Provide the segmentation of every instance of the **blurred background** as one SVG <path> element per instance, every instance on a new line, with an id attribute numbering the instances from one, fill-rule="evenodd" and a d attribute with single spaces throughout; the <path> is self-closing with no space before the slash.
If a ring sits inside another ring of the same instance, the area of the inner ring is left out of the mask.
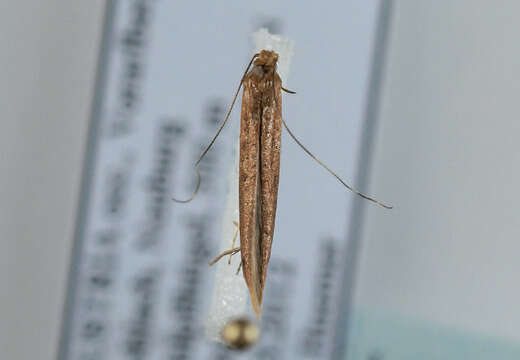
<path id="1" fill-rule="evenodd" d="M 518 40 L 520 3 L 513 1 L 334 1 L 324 4 L 231 1 L 224 4 L 134 0 L 74 2 L 56 0 L 0 4 L 1 59 L 0 178 L 0 350 L 6 359 L 279 359 L 518 359 L 520 355 L 520 291 L 516 285 L 520 229 L 517 185 L 520 181 L 517 108 L 520 44 Z M 213 271 L 205 265 L 217 251 L 221 224 L 220 216 L 239 126 L 237 109 L 203 166 L 203 183 L 199 200 L 182 208 L 168 201 L 173 194 L 189 194 L 194 186 L 192 165 L 219 125 L 252 50 L 250 34 L 261 26 L 294 40 L 295 52 L 286 86 L 298 94 L 284 97 L 284 116 L 292 130 L 321 159 L 358 188 L 395 207 L 389 211 L 356 199 L 310 159 L 284 134 L 277 223 L 265 303 L 267 318 L 263 338 L 252 350 L 238 355 L 205 340 L 202 333 L 213 284 Z"/>

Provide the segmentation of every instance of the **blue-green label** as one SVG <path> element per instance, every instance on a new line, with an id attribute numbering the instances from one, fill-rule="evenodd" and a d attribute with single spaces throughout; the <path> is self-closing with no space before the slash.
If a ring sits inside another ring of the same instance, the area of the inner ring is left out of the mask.
<path id="1" fill-rule="evenodd" d="M 400 315 L 393 314 L 389 315 L 371 311 L 363 310 L 354 313 L 351 324 L 347 360 L 441 360 L 452 359 L 490 360 L 520 360 L 520 344 L 515 342 L 449 327 L 430 322 L 413 319 Z"/>

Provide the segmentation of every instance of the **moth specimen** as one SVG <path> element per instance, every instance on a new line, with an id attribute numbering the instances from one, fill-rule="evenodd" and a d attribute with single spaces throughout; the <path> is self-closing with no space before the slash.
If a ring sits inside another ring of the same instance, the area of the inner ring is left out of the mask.
<path id="1" fill-rule="evenodd" d="M 278 191 L 282 124 L 301 148 L 335 177 L 346 187 L 360 196 L 386 208 L 391 207 L 361 193 L 348 185 L 308 150 L 302 144 L 289 129 L 282 117 L 282 92 L 295 93 L 284 88 L 277 72 L 278 53 L 270 50 L 263 50 L 253 56 L 241 80 L 230 107 L 220 128 L 195 165 L 198 178 L 197 188 L 188 200 L 174 200 L 178 202 L 189 202 L 194 198 L 200 186 L 200 175 L 198 165 L 212 145 L 225 125 L 228 119 L 241 87 L 244 87 L 242 101 L 240 132 L 239 185 L 239 218 L 240 246 L 224 252 L 214 259 L 210 264 L 214 263 L 224 256 L 240 252 L 242 270 L 250 295 L 255 314 L 260 318 L 262 301 L 274 231 Z"/>

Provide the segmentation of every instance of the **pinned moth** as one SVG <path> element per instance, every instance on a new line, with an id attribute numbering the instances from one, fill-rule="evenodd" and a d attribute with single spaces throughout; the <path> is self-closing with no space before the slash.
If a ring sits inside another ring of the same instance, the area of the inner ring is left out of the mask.
<path id="1" fill-rule="evenodd" d="M 221 126 L 195 165 L 198 178 L 197 186 L 191 197 L 186 200 L 173 200 L 184 203 L 193 200 L 199 189 L 201 179 L 198 165 L 209 150 L 224 127 L 227 121 L 242 86 L 244 87 L 242 101 L 240 129 L 239 180 L 239 220 L 240 246 L 224 252 L 209 263 L 212 265 L 225 255 L 232 255 L 240 252 L 242 272 L 250 294 L 251 301 L 255 314 L 260 318 L 263 294 L 273 238 L 277 205 L 282 125 L 301 148 L 346 187 L 358 195 L 388 209 L 392 208 L 352 188 L 307 149 L 303 145 L 294 135 L 282 118 L 282 91 L 293 94 L 295 93 L 284 88 L 280 77 L 277 72 L 278 53 L 270 50 L 262 50 L 251 59 L 241 80 L 232 102 Z"/>

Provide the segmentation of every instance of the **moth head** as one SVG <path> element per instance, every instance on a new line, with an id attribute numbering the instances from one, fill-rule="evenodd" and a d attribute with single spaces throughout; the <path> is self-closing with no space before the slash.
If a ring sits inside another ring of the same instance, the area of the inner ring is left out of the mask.
<path id="1" fill-rule="evenodd" d="M 276 64 L 278 60 L 278 55 L 275 51 L 269 50 L 261 50 L 253 64 L 257 66 L 272 67 L 276 66 Z"/>

